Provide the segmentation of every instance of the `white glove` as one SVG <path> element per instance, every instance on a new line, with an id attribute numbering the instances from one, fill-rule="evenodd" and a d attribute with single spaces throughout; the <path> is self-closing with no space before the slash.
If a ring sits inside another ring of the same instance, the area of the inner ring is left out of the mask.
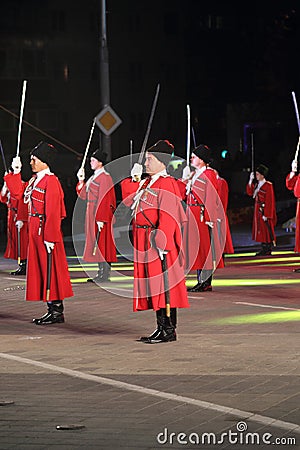
<path id="1" fill-rule="evenodd" d="M 297 172 L 298 168 L 297 166 L 298 166 L 297 160 L 293 160 L 291 166 L 291 171 L 293 172 Z"/>
<path id="2" fill-rule="evenodd" d="M 79 181 L 84 181 L 85 177 L 85 169 L 82 167 L 81 166 L 77 173 L 77 177 Z"/>
<path id="3" fill-rule="evenodd" d="M 19 156 L 17 156 L 13 158 L 11 166 L 13 170 L 14 174 L 19 174 L 21 171 L 22 165 L 21 160 Z"/>
<path id="4" fill-rule="evenodd" d="M 20 231 L 24 224 L 24 222 L 20 220 L 17 220 L 15 224 L 18 230 Z"/>
<path id="5" fill-rule="evenodd" d="M 183 170 L 182 175 L 182 179 L 185 180 L 189 179 L 189 178 L 191 174 L 190 166 L 188 164 Z"/>
<path id="6" fill-rule="evenodd" d="M 214 226 L 214 223 L 211 221 L 206 221 L 205 224 L 209 226 L 211 228 L 215 227 Z"/>
<path id="7" fill-rule="evenodd" d="M 98 230 L 101 231 L 104 226 L 104 222 L 97 221 L 96 224 L 97 222 Z"/>
<path id="8" fill-rule="evenodd" d="M 143 171 L 143 166 L 141 164 L 135 163 L 131 171 L 131 176 L 133 181 L 140 181 Z"/>
<path id="9" fill-rule="evenodd" d="M 167 251 L 162 250 L 158 248 L 157 248 L 159 255 L 160 259 L 162 260 L 164 259 L 164 255 L 165 255 L 169 252 Z"/>
<path id="10" fill-rule="evenodd" d="M 5 181 L 1 190 L 1 194 L 4 196 L 7 194 L 8 190 L 6 182 Z"/>
<path id="11" fill-rule="evenodd" d="M 249 181 L 249 185 L 251 185 L 255 177 L 254 172 L 251 172 L 250 174 Z"/>
<path id="12" fill-rule="evenodd" d="M 48 253 L 50 254 L 54 248 L 55 243 L 53 242 L 44 241 L 44 243 L 46 247 Z"/>
<path id="13" fill-rule="evenodd" d="M 189 195 L 192 187 L 192 180 L 190 180 L 187 182 L 186 189 L 186 195 Z"/>
<path id="14" fill-rule="evenodd" d="M 262 218 L 265 223 L 267 220 L 268 220 L 266 216 L 263 215 Z"/>

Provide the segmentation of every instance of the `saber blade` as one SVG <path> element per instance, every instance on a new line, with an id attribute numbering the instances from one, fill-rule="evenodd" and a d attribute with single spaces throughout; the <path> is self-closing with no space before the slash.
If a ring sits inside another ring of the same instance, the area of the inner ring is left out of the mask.
<path id="1" fill-rule="evenodd" d="M 294 106 L 296 117 L 298 128 L 299 136 L 300 134 L 300 124 L 299 113 L 297 103 L 296 96 L 294 91 L 292 91 L 292 94 Z"/>
<path id="2" fill-rule="evenodd" d="M 190 140 L 191 134 L 191 124 L 190 109 L 190 105 L 187 105 L 187 146 L 186 161 L 188 166 L 190 162 L 190 148 L 191 138 Z"/>
<path id="3" fill-rule="evenodd" d="M 24 80 L 23 83 L 22 95 L 21 102 L 20 114 L 19 125 L 18 134 L 17 145 L 17 149 L 16 156 L 19 156 L 20 143 L 22 124 L 23 120 L 23 116 L 25 101 L 26 90 L 27 84 L 27 80 Z"/>
<path id="4" fill-rule="evenodd" d="M 94 130 L 95 126 L 95 120 L 94 120 L 92 125 L 88 142 L 86 147 L 84 156 L 82 161 L 81 168 L 85 168 L 84 167 L 86 160 L 90 145 Z"/>
<path id="5" fill-rule="evenodd" d="M 8 172 L 7 166 L 5 158 L 4 151 L 3 149 L 1 139 L 0 141 L 0 149 L 2 157 L 4 168 L 6 173 L 7 172 Z"/>
<path id="6" fill-rule="evenodd" d="M 140 164 L 142 163 L 147 144 L 151 128 L 155 111 L 156 109 L 158 98 L 159 93 L 160 89 L 160 84 L 158 84 L 156 90 L 156 92 L 152 107 L 150 116 L 149 120 L 148 125 L 144 139 L 139 157 L 138 162 Z"/>

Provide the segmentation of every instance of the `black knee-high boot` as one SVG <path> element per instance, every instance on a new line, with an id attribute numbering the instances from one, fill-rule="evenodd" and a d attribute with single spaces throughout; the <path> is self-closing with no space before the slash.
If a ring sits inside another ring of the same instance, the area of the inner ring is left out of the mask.
<path id="1" fill-rule="evenodd" d="M 21 260 L 19 266 L 17 270 L 10 272 L 11 275 L 17 275 L 15 276 L 22 275 L 26 275 L 26 270 L 27 260 Z"/>
<path id="2" fill-rule="evenodd" d="M 212 270 L 197 270 L 197 276 L 198 282 L 194 287 L 190 288 L 187 289 L 188 292 L 203 292 L 212 291 Z"/>
<path id="3" fill-rule="evenodd" d="M 143 341 L 145 343 L 154 344 L 158 343 L 162 343 L 176 341 L 176 334 L 175 327 L 176 329 L 177 319 L 176 308 L 171 308 L 170 317 L 167 317 L 165 308 L 161 308 L 158 317 L 159 329 L 159 333 L 154 336 Z M 173 320 L 175 323 L 174 325 Z"/>
<path id="4" fill-rule="evenodd" d="M 88 282 L 101 283 L 99 282 L 109 281 L 110 274 L 111 270 L 111 263 L 105 262 L 99 262 L 98 265 L 98 272 L 95 278 L 90 278 L 86 281 Z"/>
<path id="5" fill-rule="evenodd" d="M 63 302 L 59 300 L 55 300 L 57 301 L 47 302 L 48 310 L 41 318 L 37 319 L 33 319 L 33 323 L 37 324 L 38 325 L 45 325 L 57 323 L 64 323 L 64 315 L 63 313 L 64 309 Z"/>
<path id="6" fill-rule="evenodd" d="M 257 252 L 255 256 L 258 256 L 271 255 L 272 244 L 270 243 L 262 243 L 261 246 L 261 250 L 258 252 Z"/>
<path id="7" fill-rule="evenodd" d="M 161 309 L 157 311 L 156 312 L 156 319 L 157 325 L 155 330 L 148 336 L 143 336 L 138 340 L 144 342 L 154 338 L 158 336 L 162 329 L 161 310 Z"/>
<path id="8" fill-rule="evenodd" d="M 201 287 L 202 283 L 201 277 L 202 271 L 201 269 L 197 269 L 197 284 L 194 286 L 190 288 L 187 288 L 187 291 L 190 292 L 198 292 L 200 287 Z"/>

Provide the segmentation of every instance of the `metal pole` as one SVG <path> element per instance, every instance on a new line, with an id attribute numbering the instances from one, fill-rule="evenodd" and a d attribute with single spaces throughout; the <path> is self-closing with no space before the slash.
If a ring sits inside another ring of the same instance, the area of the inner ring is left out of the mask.
<path id="1" fill-rule="evenodd" d="M 100 97 L 101 109 L 107 106 L 110 106 L 110 91 L 109 68 L 109 60 L 107 43 L 106 24 L 106 0 L 101 0 L 101 14 L 100 47 Z M 107 136 L 100 132 L 100 146 L 104 152 L 108 155 L 108 160 L 111 160 L 111 140 L 110 136 Z"/>

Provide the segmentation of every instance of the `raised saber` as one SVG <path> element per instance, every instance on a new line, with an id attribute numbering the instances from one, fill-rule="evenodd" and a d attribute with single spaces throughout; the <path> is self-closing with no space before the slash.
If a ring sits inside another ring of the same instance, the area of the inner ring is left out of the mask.
<path id="1" fill-rule="evenodd" d="M 193 141 L 194 148 L 198 147 L 197 146 L 196 143 L 195 132 L 193 126 L 191 129 L 192 133 Z"/>
<path id="2" fill-rule="evenodd" d="M 130 168 L 132 168 L 133 160 L 133 141 L 131 138 L 130 143 Z"/>
<path id="3" fill-rule="evenodd" d="M 299 113 L 298 109 L 297 102 L 296 98 L 295 93 L 296 92 L 292 91 L 292 94 L 294 106 L 296 117 L 298 128 L 299 136 L 300 134 L 300 126 Z"/>
<path id="4" fill-rule="evenodd" d="M 139 157 L 138 162 L 140 164 L 142 163 L 147 144 L 151 128 L 155 111 L 157 105 L 158 97 L 160 89 L 160 84 L 158 84 L 156 90 L 156 92 L 153 103 L 150 116 L 149 119 L 148 125 L 144 139 Z"/>
<path id="5" fill-rule="evenodd" d="M 90 145 L 94 130 L 95 126 L 95 120 L 94 120 L 92 125 L 89 138 L 85 151 L 81 166 L 81 168 L 84 168 L 86 160 Z"/>
<path id="6" fill-rule="evenodd" d="M 187 135 L 186 154 L 186 161 L 188 166 L 190 163 L 190 153 L 191 135 L 191 123 L 190 110 L 190 106 L 191 105 L 187 104 Z"/>
<path id="7" fill-rule="evenodd" d="M 251 172 L 255 173 L 254 172 L 254 168 L 255 166 L 254 159 L 254 136 L 252 132 L 251 135 Z"/>
<path id="8" fill-rule="evenodd" d="M 299 137 L 295 153 L 294 160 L 294 161 L 298 161 L 298 157 L 300 144 L 300 134 Z"/>
<path id="9" fill-rule="evenodd" d="M 294 91 L 292 91 L 292 95 L 294 106 L 296 117 L 298 129 L 299 135 L 299 137 L 295 153 L 294 160 L 294 161 L 298 161 L 298 157 L 300 144 L 300 124 L 299 113 L 297 103 L 296 96 Z"/>
<path id="10" fill-rule="evenodd" d="M 8 173 L 7 165 L 6 162 L 4 152 L 2 145 L 1 139 L 0 141 L 0 148 L 3 162 L 4 168 L 6 173 Z"/>
<path id="11" fill-rule="evenodd" d="M 19 123 L 18 133 L 17 144 L 17 149 L 16 154 L 17 158 L 19 156 L 20 144 L 21 132 L 23 119 L 23 115 L 25 102 L 26 90 L 27 84 L 27 80 L 24 80 L 23 83 L 22 95 L 21 102 L 20 114 Z"/>

